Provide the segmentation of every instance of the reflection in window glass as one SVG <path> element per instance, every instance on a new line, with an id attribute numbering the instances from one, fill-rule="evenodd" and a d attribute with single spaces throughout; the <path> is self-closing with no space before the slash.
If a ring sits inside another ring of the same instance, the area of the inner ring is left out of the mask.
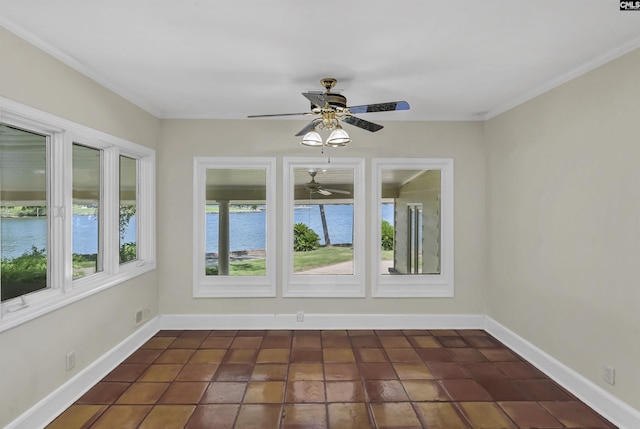
<path id="1" fill-rule="evenodd" d="M 47 246 L 48 229 L 47 210 L 47 177 L 46 173 L 47 137 L 0 124 L 0 205 L 1 211 L 0 286 L 2 302 L 39 290 L 47 288 L 47 273 L 48 269 Z"/>
<path id="2" fill-rule="evenodd" d="M 78 278 L 102 271 L 102 247 L 100 219 L 101 203 L 100 187 L 101 177 L 101 151 L 77 144 L 73 144 L 72 154 L 73 164 L 73 187 L 72 191 L 73 205 L 72 229 L 73 235 L 73 279 Z"/>
<path id="3" fill-rule="evenodd" d="M 353 257 L 353 229 L 354 224 L 353 201 L 353 169 L 325 168 L 320 169 L 296 168 L 294 174 L 293 241 L 293 273 L 300 274 L 354 275 Z"/>
<path id="4" fill-rule="evenodd" d="M 206 198 L 205 209 L 206 217 L 205 274 L 209 276 L 215 275 L 224 276 L 266 276 L 267 226 L 266 181 L 266 170 L 263 168 L 245 169 L 206 169 Z"/>
<path id="5" fill-rule="evenodd" d="M 124 156 L 120 156 L 120 178 L 119 201 L 119 229 L 120 239 L 119 243 L 120 255 L 120 263 L 124 263 L 130 261 L 138 259 L 137 248 L 137 233 L 136 220 L 137 198 L 137 163 L 136 159 Z"/>
<path id="6" fill-rule="evenodd" d="M 440 215 L 441 185 L 440 170 L 386 170 L 382 169 L 382 194 L 381 257 L 381 274 L 440 274 Z"/>
<path id="7" fill-rule="evenodd" d="M 394 202 L 383 202 L 381 205 L 381 260 L 381 268 L 383 273 L 388 273 L 390 268 L 393 268 L 393 253 L 395 240 L 394 217 Z"/>
<path id="8" fill-rule="evenodd" d="M 421 274 L 422 272 L 422 227 L 422 208 L 421 204 L 407 204 L 407 222 L 409 226 L 407 229 L 408 235 L 406 241 L 408 246 L 407 253 L 407 273 L 416 274 Z"/>

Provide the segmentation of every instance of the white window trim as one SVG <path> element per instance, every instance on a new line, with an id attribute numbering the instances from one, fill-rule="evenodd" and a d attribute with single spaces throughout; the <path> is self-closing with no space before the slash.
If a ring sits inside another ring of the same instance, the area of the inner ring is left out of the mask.
<path id="1" fill-rule="evenodd" d="M 22 104 L 0 97 L 0 123 L 50 136 L 48 155 L 48 193 L 50 213 L 48 247 L 48 288 L 3 302 L 0 306 L 0 332 L 14 327 L 152 270 L 156 269 L 155 170 L 155 154 L 154 150 L 73 122 Z M 102 213 L 105 218 L 103 239 L 104 243 L 104 271 L 73 280 L 71 259 L 72 249 L 72 176 L 71 149 L 74 142 L 103 150 L 103 173 L 102 184 L 104 193 L 102 203 L 106 209 Z M 139 259 L 118 267 L 119 249 L 118 207 L 117 202 L 118 177 L 117 170 L 113 170 L 113 158 L 117 159 L 121 153 L 138 159 L 139 212 L 138 235 Z"/>
<path id="2" fill-rule="evenodd" d="M 381 178 L 382 170 L 387 169 L 409 170 L 420 169 L 437 169 L 441 171 L 441 262 L 441 274 L 395 275 L 384 275 L 380 273 L 381 245 L 372 246 L 371 259 L 372 297 L 454 297 L 454 270 L 453 191 L 453 158 L 373 158 L 371 167 L 372 187 L 371 210 L 374 214 L 370 232 L 374 243 L 381 243 L 381 230 L 380 226 L 382 221 L 381 204 L 382 199 Z"/>
<path id="3" fill-rule="evenodd" d="M 265 157 L 194 157 L 193 210 L 193 298 L 233 297 L 276 297 L 276 200 L 275 196 L 276 174 L 276 159 Z M 206 229 L 206 169 L 264 169 L 266 181 L 266 272 L 266 276 L 209 276 L 205 275 Z"/>
<path id="4" fill-rule="evenodd" d="M 365 283 L 365 221 L 364 158 L 332 158 L 328 165 L 327 158 L 303 158 L 285 157 L 283 161 L 283 218 L 282 273 L 284 280 L 283 297 L 364 297 L 366 292 Z M 352 275 L 301 275 L 293 273 L 293 233 L 294 169 L 306 169 L 317 168 L 324 165 L 328 167 L 353 168 L 354 173 L 353 196 L 353 214 L 354 218 L 353 231 L 354 250 L 353 257 L 354 271 Z"/>

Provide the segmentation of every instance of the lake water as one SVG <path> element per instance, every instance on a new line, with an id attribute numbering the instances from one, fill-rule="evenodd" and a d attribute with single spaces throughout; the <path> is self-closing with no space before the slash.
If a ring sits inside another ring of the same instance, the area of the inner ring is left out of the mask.
<path id="1" fill-rule="evenodd" d="M 24 217 L 22 218 L 0 218 L 0 224 L 2 259 L 12 259 L 32 250 L 32 246 L 45 250 L 47 246 L 47 217 Z M 97 254 L 98 222 L 96 216 L 86 215 L 73 215 L 73 235 L 72 252 L 79 254 Z M 124 235 L 124 242 L 135 242 L 136 219 L 134 215 L 130 220 Z"/>
<path id="2" fill-rule="evenodd" d="M 31 251 L 32 246 L 42 249 L 46 247 L 46 217 L 37 218 L 4 218 L 0 219 L 2 253 L 0 257 L 10 259 Z M 266 214 L 263 210 L 254 212 L 230 212 L 230 247 L 230 251 L 265 249 L 265 220 Z M 325 215 L 330 238 L 332 244 L 352 244 L 352 227 L 353 211 L 351 205 L 324 205 Z M 96 216 L 73 215 L 73 253 L 84 254 L 97 254 L 97 244 L 98 228 Z M 294 211 L 294 222 L 301 222 L 307 224 L 320 236 L 321 244 L 325 244 L 319 208 L 316 204 L 305 207 L 297 207 Z M 207 253 L 218 252 L 218 213 L 208 213 L 206 217 L 207 226 L 206 249 Z M 135 242 L 136 219 L 134 215 L 131 219 L 125 234 L 124 242 Z M 383 204 L 383 219 L 393 223 L 393 205 Z M 233 234 L 235 230 L 243 233 Z"/>

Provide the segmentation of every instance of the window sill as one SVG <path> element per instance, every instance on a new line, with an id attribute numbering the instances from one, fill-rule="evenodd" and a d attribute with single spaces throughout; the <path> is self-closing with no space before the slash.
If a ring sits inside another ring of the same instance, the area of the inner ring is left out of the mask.
<path id="1" fill-rule="evenodd" d="M 275 279 L 273 275 L 267 276 L 252 277 L 240 276 L 202 276 L 193 284 L 193 298 L 241 298 L 264 297 L 276 297 L 275 283 Z"/>
<path id="2" fill-rule="evenodd" d="M 364 284 L 361 280 L 363 276 L 355 275 L 291 275 L 287 287 L 283 292 L 283 297 L 290 298 L 302 297 L 307 298 L 362 298 L 366 295 Z"/>
<path id="3" fill-rule="evenodd" d="M 377 282 L 374 286 L 372 293 L 372 298 L 409 298 L 413 297 L 420 298 L 454 298 L 454 288 L 453 281 L 443 276 L 434 276 L 437 278 L 428 278 L 429 276 L 416 275 L 398 276 L 386 276 L 378 276 Z"/>

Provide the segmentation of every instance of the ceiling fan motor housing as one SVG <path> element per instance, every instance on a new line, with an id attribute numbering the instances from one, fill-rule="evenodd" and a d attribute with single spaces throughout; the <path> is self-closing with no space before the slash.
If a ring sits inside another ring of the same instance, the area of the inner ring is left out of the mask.
<path id="1" fill-rule="evenodd" d="M 347 99 L 343 95 L 334 93 L 329 93 L 325 95 L 326 101 L 329 105 L 335 108 L 335 107 L 346 108 L 347 106 Z"/>

